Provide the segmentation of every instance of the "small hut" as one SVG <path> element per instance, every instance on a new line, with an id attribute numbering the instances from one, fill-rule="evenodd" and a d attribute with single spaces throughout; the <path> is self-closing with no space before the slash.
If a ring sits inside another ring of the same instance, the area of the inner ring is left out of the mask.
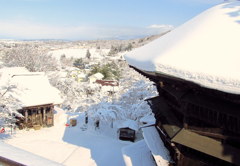
<path id="1" fill-rule="evenodd" d="M 119 139 L 122 140 L 128 140 L 134 142 L 134 141 L 136 137 L 136 133 L 138 130 L 138 125 L 136 121 L 130 120 L 126 120 L 128 121 L 124 121 L 118 125 L 119 133 Z"/>
<path id="2" fill-rule="evenodd" d="M 6 87 L 8 87 L 5 95 L 11 96 L 19 102 L 22 108 L 18 112 L 22 114 L 24 118 L 20 118 L 17 124 L 20 128 L 25 128 L 25 127 L 29 128 L 33 127 L 34 129 L 38 129 L 42 126 L 54 126 L 54 104 L 61 104 L 62 100 L 59 94 L 60 92 L 55 88 L 51 86 L 47 78 L 44 73 L 36 72 L 17 72 L 17 67 L 15 71 L 14 69 L 4 68 L 0 70 L 1 76 L 0 80 L 1 82 L 1 90 L 6 90 Z"/>

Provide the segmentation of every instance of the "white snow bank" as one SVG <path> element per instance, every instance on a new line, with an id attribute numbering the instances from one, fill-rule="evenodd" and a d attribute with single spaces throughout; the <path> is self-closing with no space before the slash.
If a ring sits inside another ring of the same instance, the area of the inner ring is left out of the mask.
<path id="1" fill-rule="evenodd" d="M 133 120 L 127 119 L 129 120 L 125 120 L 119 121 L 119 123 L 117 127 L 118 129 L 123 128 L 129 128 L 133 130 L 138 131 L 139 127 L 137 122 Z"/>
<path id="2" fill-rule="evenodd" d="M 0 143 L 0 156 L 14 161 L 28 166 L 58 166 L 62 165 L 53 161 L 48 160 L 44 158 L 33 154 L 24 150 L 22 150 L 18 148 L 12 146 L 8 144 L 4 143 L 1 140 Z"/>
<path id="3" fill-rule="evenodd" d="M 155 163 L 152 157 L 152 155 L 149 149 L 144 140 L 142 140 L 135 143 L 122 148 L 122 152 L 124 160 L 126 166 L 155 166 Z"/>
<path id="4" fill-rule="evenodd" d="M 2 68 L 1 70 L 0 68 L 0 92 L 2 92 L 2 95 L 7 89 L 7 93 L 4 95 L 7 96 L 11 96 L 19 101 L 22 105 L 23 106 L 30 106 L 46 104 L 52 103 L 56 104 L 60 104 L 62 101 L 59 90 L 51 86 L 47 77 L 44 73 L 36 72 L 28 72 L 20 73 L 19 71 L 23 71 L 24 70 L 20 67 L 18 72 L 17 71 L 16 73 L 17 68 L 13 69 L 6 68 Z"/>
<path id="5" fill-rule="evenodd" d="M 156 40 L 140 48 L 134 50 L 125 56 L 125 58 L 128 62 L 131 65 L 142 70 L 154 72 L 159 72 L 176 77 L 191 81 L 207 87 L 231 93 L 240 94 L 240 72 L 239 74 L 240 67 L 239 63 L 240 59 L 240 51 L 239 47 L 240 39 L 240 1 L 232 1 L 223 3 L 207 10 L 176 29 Z"/>
<path id="6" fill-rule="evenodd" d="M 142 128 L 144 139 L 150 150 L 158 166 L 168 166 L 171 159 L 169 153 L 167 149 L 164 145 L 164 144 L 160 138 L 158 132 L 154 126 L 150 127 Z"/>

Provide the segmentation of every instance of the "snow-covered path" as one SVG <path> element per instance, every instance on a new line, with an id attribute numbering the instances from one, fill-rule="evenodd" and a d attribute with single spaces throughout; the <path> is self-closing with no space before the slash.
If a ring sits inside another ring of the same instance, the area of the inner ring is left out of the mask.
<path id="1" fill-rule="evenodd" d="M 58 114 L 56 114 L 55 119 L 55 126 L 50 128 L 46 128 L 36 131 L 32 130 L 28 131 L 20 131 L 14 136 L 10 139 L 6 139 L 5 142 L 16 147 L 20 148 L 53 161 L 69 166 L 81 165 L 86 166 L 113 166 L 121 166 L 125 165 L 121 152 L 121 148 L 129 144 L 129 142 L 120 141 L 115 138 L 108 137 L 100 135 L 96 132 L 92 131 L 81 131 L 80 126 L 72 127 L 65 127 L 64 125 L 68 116 L 61 110 L 58 110 Z"/>
<path id="2" fill-rule="evenodd" d="M 81 157 L 81 152 L 84 148 L 85 152 L 88 150 L 87 155 L 90 156 L 93 161 L 95 161 L 95 164 L 89 163 L 87 163 L 91 165 L 106 166 L 110 165 L 109 166 L 113 165 L 116 166 L 120 166 L 125 165 L 122 157 L 121 148 L 124 146 L 128 145 L 127 143 L 118 141 L 111 138 L 92 133 L 85 133 L 74 128 L 68 128 L 65 133 L 63 140 L 71 144 L 76 145 L 81 148 L 75 149 L 75 150 L 71 156 L 63 163 L 67 165 L 68 162 Z M 75 130 L 75 132 L 72 131 Z"/>

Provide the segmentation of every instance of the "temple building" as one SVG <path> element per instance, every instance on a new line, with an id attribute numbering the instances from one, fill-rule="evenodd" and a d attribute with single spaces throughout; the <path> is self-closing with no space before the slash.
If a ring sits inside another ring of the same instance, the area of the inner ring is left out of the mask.
<path id="1" fill-rule="evenodd" d="M 4 68 L 0 69 L 0 90 L 1 94 L 3 94 L 7 97 L 9 97 L 17 103 L 15 104 L 20 106 L 18 112 L 24 116 L 18 119 L 17 124 L 20 129 L 25 128 L 31 128 L 38 129 L 42 127 L 49 126 L 54 126 L 54 105 L 63 103 L 62 101 L 59 90 L 50 85 L 49 81 L 45 73 L 39 72 L 29 72 L 27 69 L 19 67 L 15 67 L 11 68 Z"/>
<path id="2" fill-rule="evenodd" d="M 168 150 L 172 158 L 168 165 L 185 166 L 240 166 L 240 63 L 240 5 L 240 1 L 229 1 L 218 5 L 207 10 L 163 36 L 144 46 L 136 49 L 124 56 L 131 67 L 154 82 L 160 95 L 146 100 L 151 107 L 156 119 L 155 128 L 158 132 L 161 139 Z"/>

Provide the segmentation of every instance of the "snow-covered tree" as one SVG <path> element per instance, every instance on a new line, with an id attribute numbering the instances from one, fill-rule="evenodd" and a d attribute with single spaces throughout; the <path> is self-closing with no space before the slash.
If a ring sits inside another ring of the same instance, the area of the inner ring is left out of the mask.
<path id="1" fill-rule="evenodd" d="M 90 50 L 89 52 L 89 48 L 86 53 L 86 56 L 89 60 L 91 56 Z"/>
<path id="2" fill-rule="evenodd" d="M 61 54 L 60 60 L 61 66 L 64 68 L 68 66 L 69 66 L 69 67 L 73 65 L 73 60 L 74 62 L 73 58 L 67 58 L 65 54 L 63 54 L 62 56 Z"/>
<path id="3" fill-rule="evenodd" d="M 4 55 L 2 59 L 5 64 L 10 67 L 26 67 L 29 71 L 33 72 L 40 71 L 52 71 L 57 69 L 58 67 L 56 60 L 49 55 L 43 51 L 39 49 L 33 45 L 27 45 L 25 46 L 17 47 L 7 51 Z"/>
<path id="4" fill-rule="evenodd" d="M 155 96 L 157 95 L 157 91 L 153 83 L 129 67 L 125 66 L 123 73 L 125 73 L 120 80 L 120 90 L 112 97 L 108 96 L 108 98 L 96 104 L 91 105 L 88 109 L 89 116 L 95 119 L 99 119 L 103 120 L 107 122 L 111 122 L 111 120 L 124 120 L 129 119 L 133 120 L 138 121 L 144 116 L 152 114 L 150 107 L 144 99 Z"/>
<path id="5" fill-rule="evenodd" d="M 1 91 L 3 93 L 0 93 L 0 127 L 3 126 L 10 126 L 8 125 L 14 126 L 16 121 L 16 117 L 22 117 L 22 116 L 17 110 L 21 109 L 21 105 L 17 100 L 10 96 L 7 96 L 8 91 L 10 91 L 12 87 L 13 88 L 15 87 L 10 86 L 8 87 L 7 87 Z"/>

